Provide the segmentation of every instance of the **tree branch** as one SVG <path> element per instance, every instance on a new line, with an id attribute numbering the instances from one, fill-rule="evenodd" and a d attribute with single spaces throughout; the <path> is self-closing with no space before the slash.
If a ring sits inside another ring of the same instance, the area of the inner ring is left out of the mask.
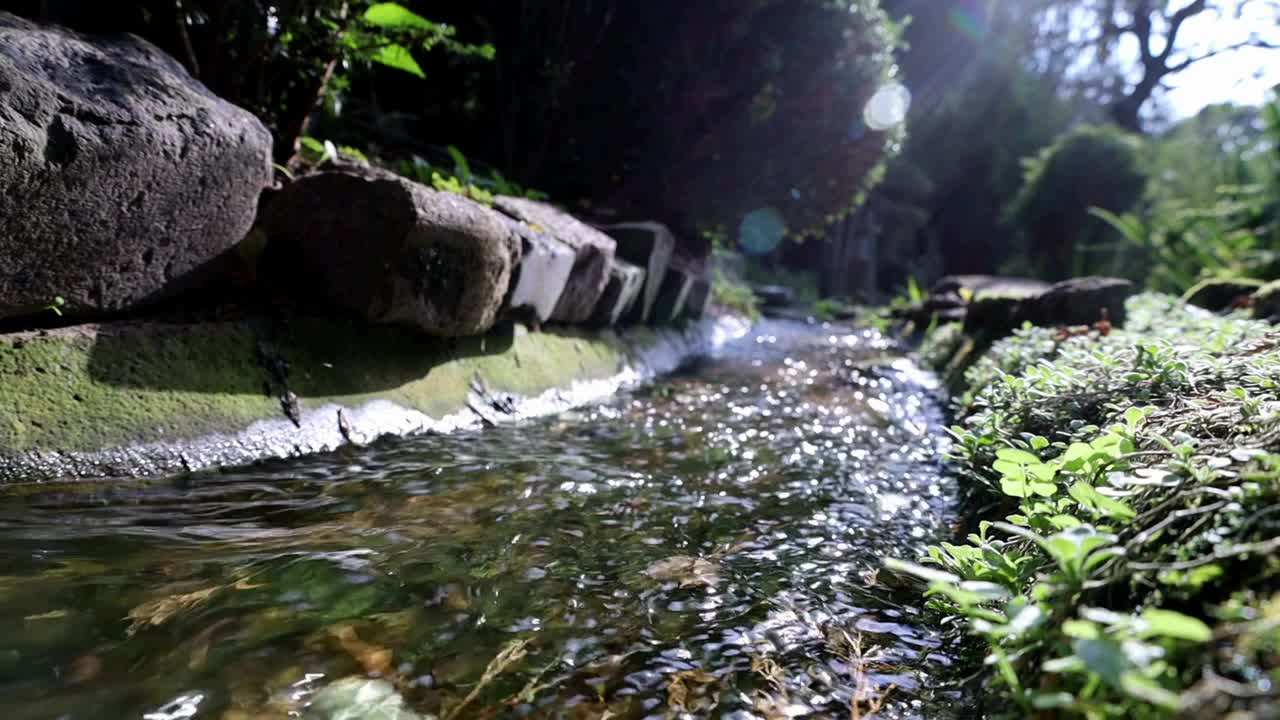
<path id="1" fill-rule="evenodd" d="M 1267 42 L 1256 36 L 1249 39 L 1208 51 L 1200 55 L 1189 57 L 1168 68 L 1169 74 L 1180 72 L 1195 63 L 1215 56 L 1249 47 L 1253 47 L 1265 49 L 1280 49 L 1280 44 Z"/>
<path id="2" fill-rule="evenodd" d="M 1151 0 L 1137 0 L 1134 7 L 1132 27 L 1131 31 L 1138 39 L 1141 58 L 1144 65 L 1149 64 L 1154 58 L 1151 49 L 1152 24 L 1151 15 L 1152 11 Z M 1172 41 L 1172 36 L 1170 36 L 1170 46 Z"/>
<path id="3" fill-rule="evenodd" d="M 1172 16 L 1168 18 L 1169 28 L 1166 37 L 1166 43 L 1158 59 L 1163 63 L 1167 62 L 1175 47 L 1177 36 L 1182 26 L 1188 19 L 1205 11 L 1208 6 L 1208 0 L 1193 0 L 1192 2 L 1176 11 Z"/>

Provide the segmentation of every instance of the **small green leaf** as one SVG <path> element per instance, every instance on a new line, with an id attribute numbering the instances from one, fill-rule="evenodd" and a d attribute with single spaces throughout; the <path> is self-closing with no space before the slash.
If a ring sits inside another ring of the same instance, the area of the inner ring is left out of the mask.
<path id="1" fill-rule="evenodd" d="M 1046 464 L 1039 463 L 1027 466 L 1027 472 L 1039 479 L 1046 482 L 1054 479 L 1057 473 L 1057 467 Z"/>
<path id="2" fill-rule="evenodd" d="M 1002 448 L 995 453 L 1000 460 L 1027 465 L 1037 464 L 1041 463 L 1040 459 L 1035 455 L 1026 451 L 1014 448 Z"/>
<path id="3" fill-rule="evenodd" d="M 1144 611 L 1140 618 L 1146 623 L 1141 633 L 1141 637 L 1163 637 L 1203 643 L 1209 641 L 1213 634 L 1211 628 L 1201 620 L 1173 611 L 1155 608 Z"/>
<path id="4" fill-rule="evenodd" d="M 1003 460 L 996 460 L 992 467 L 1005 478 L 1017 480 L 1021 481 L 1026 479 L 1026 471 L 1023 465 Z"/>
<path id="5" fill-rule="evenodd" d="M 1041 436 L 1034 436 L 1029 439 L 1029 442 L 1033 450 L 1041 450 L 1049 446 L 1049 440 Z"/>
<path id="6" fill-rule="evenodd" d="M 364 14 L 364 20 L 372 24 L 387 28 L 421 30 L 438 30 L 439 26 L 414 13 L 401 5 L 393 2 L 382 2 L 370 6 Z"/>
<path id="7" fill-rule="evenodd" d="M 369 56 L 372 61 L 407 72 L 421 78 L 426 76 L 408 49 L 398 44 L 391 44 L 377 48 Z"/>
<path id="8" fill-rule="evenodd" d="M 1130 671 L 1132 667 L 1119 643 L 1108 638 L 1083 638 L 1074 640 L 1072 647 L 1074 653 L 1090 671 L 1096 674 L 1110 686 L 1120 688 L 1123 675 Z"/>
<path id="9" fill-rule="evenodd" d="M 1132 697 L 1161 707 L 1168 710 L 1177 710 L 1180 706 L 1180 700 L 1178 695 L 1160 686 L 1153 680 L 1142 675 L 1136 671 L 1129 671 L 1122 674 L 1120 678 L 1120 689 Z"/>
<path id="10" fill-rule="evenodd" d="M 1095 639 L 1101 637 L 1099 626 L 1092 622 L 1081 620 L 1067 620 L 1062 624 L 1061 629 L 1066 636 L 1079 639 Z"/>
<path id="11" fill-rule="evenodd" d="M 1025 498 L 1029 497 L 1032 491 L 1025 479 L 1006 478 L 1002 479 L 1000 483 L 1001 491 L 1006 495 L 1018 498 Z"/>

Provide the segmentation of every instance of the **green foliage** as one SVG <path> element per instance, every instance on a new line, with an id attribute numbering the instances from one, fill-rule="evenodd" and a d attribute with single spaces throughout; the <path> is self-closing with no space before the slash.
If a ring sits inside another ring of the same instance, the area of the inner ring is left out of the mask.
<path id="1" fill-rule="evenodd" d="M 308 136 L 299 137 L 299 151 L 303 160 L 314 167 L 319 167 L 327 163 L 338 161 L 340 156 L 363 163 L 368 163 L 369 159 L 361 150 L 348 146 L 337 146 L 332 141 L 319 139 Z"/>
<path id="2" fill-rule="evenodd" d="M 1055 277 L 1082 273 L 1086 258 L 1083 253 L 1098 251 L 1097 245 L 1107 238 L 1109 228 L 1089 214 L 1094 207 L 1114 212 L 1122 212 L 1132 207 L 1143 195 L 1146 177 L 1141 166 L 1140 143 L 1136 137 L 1112 127 L 1085 125 L 1073 129 L 1037 155 L 1026 160 L 1024 185 L 1007 210 L 1027 238 L 1029 254 L 1035 258 L 1044 274 Z"/>
<path id="3" fill-rule="evenodd" d="M 1140 251 L 1136 262 L 1125 263 L 1126 275 L 1157 290 L 1179 293 L 1203 279 L 1264 278 L 1273 276 L 1280 265 L 1280 99 L 1263 108 L 1260 115 L 1265 122 L 1263 135 L 1252 135 L 1250 127 L 1241 128 L 1240 117 L 1251 118 L 1253 113 L 1210 108 L 1158 143 L 1157 168 L 1149 194 L 1152 202 L 1144 211 L 1119 214 L 1095 207 L 1092 212 L 1120 233 L 1128 247 Z M 1186 135 L 1192 133 L 1198 143 L 1189 149 Z M 1220 124 L 1207 129 L 1203 125 L 1216 119 Z M 1205 179 L 1229 184 L 1205 185 Z M 1206 136 L 1217 139 L 1220 144 L 1210 144 Z M 1201 160 L 1199 168 L 1188 157 Z"/>
<path id="4" fill-rule="evenodd" d="M 66 303 L 64 298 L 61 296 L 56 296 L 43 308 L 46 310 L 53 313 L 57 316 L 61 317 L 63 315 L 62 310 Z"/>
<path id="5" fill-rule="evenodd" d="M 536 200 L 546 200 L 548 195 L 539 191 L 527 188 L 507 179 L 496 169 L 488 173 L 473 172 L 471 164 L 461 150 L 451 145 L 446 148 L 453 164 L 449 167 L 435 165 L 416 155 L 400 164 L 399 174 L 440 190 L 460 194 L 487 205 L 492 205 L 495 194 L 522 197 Z"/>
<path id="6" fill-rule="evenodd" d="M 496 55 L 492 44 L 474 45 L 456 41 L 456 30 L 450 25 L 429 21 L 395 2 L 379 2 L 368 6 L 340 37 L 348 59 L 377 63 L 421 77 L 426 76 L 411 51 L 415 47 L 425 51 L 440 47 L 454 54 L 475 56 L 491 59 Z"/>
<path id="7" fill-rule="evenodd" d="M 732 277 L 720 268 L 715 268 L 712 288 L 712 303 L 721 306 L 743 315 L 753 320 L 759 319 L 761 315 L 758 301 L 754 293 L 748 285 Z"/>
<path id="8" fill-rule="evenodd" d="M 964 541 L 932 547 L 921 565 L 893 562 L 892 568 L 925 579 L 933 608 L 966 621 L 967 633 L 977 639 L 992 670 L 989 683 L 1010 718 L 1053 710 L 1058 717 L 1161 718 L 1195 707 L 1249 709 L 1248 697 L 1280 670 L 1279 656 L 1258 650 L 1277 640 L 1274 627 L 1239 622 L 1275 612 L 1274 593 L 1280 589 L 1280 564 L 1271 553 L 1280 547 L 1280 525 L 1263 520 L 1280 501 L 1280 456 L 1266 453 L 1280 438 L 1280 348 L 1269 325 L 1236 317 L 1205 319 L 1168 296 L 1140 295 L 1129 301 L 1129 325 L 1105 336 L 1060 338 L 1049 328 L 1027 328 L 996 344 L 965 376 L 971 390 L 960 400 L 952 453 L 957 470 L 970 481 L 987 517 Z M 1195 684 L 1210 672 L 1234 685 Z"/>

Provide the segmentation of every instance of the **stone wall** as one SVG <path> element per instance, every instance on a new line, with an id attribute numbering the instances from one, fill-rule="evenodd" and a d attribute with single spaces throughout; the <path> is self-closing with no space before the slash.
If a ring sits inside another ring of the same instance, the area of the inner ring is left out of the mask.
<path id="1" fill-rule="evenodd" d="M 390 433 L 423 432 L 474 422 L 495 422 L 571 401 L 582 383 L 619 383 L 694 353 L 718 320 L 703 320 L 709 291 L 705 258 L 672 258 L 673 237 L 659 222 L 623 223 L 615 237 L 547 203 L 499 196 L 492 206 L 428 187 L 375 167 L 332 164 L 297 179 L 271 178 L 271 136 L 256 118 L 216 97 L 157 48 L 135 37 L 92 38 L 0 14 L 0 255 L 0 320 L 10 332 L 0 337 L 0 482 L 164 473 L 328 449 Z"/>

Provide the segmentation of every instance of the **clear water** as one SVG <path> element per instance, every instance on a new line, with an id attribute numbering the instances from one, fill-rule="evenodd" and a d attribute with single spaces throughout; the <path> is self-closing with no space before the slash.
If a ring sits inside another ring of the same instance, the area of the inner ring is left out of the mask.
<path id="1" fill-rule="evenodd" d="M 414 713 L 441 718 L 868 717 L 879 703 L 881 718 L 965 716 L 940 679 L 949 663 L 909 592 L 894 589 L 875 573 L 884 556 L 915 556 L 923 545 L 948 534 L 955 491 L 940 467 L 942 417 L 930 382 L 879 336 L 774 322 L 685 371 L 600 405 L 540 421 L 470 433 L 391 440 L 334 454 L 160 481 L 48 487 L 0 494 L 0 715 L 6 718 L 315 718 L 308 704 L 324 686 L 350 676 L 384 678 Z"/>

